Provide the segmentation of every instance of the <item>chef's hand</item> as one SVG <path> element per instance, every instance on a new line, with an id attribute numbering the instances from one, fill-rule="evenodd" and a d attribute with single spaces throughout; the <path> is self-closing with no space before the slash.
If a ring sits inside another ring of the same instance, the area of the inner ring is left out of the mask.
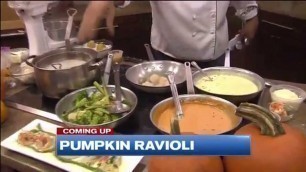
<path id="1" fill-rule="evenodd" d="M 85 42 L 92 39 L 96 36 L 98 30 L 93 30 L 99 27 L 100 22 L 104 19 L 106 19 L 106 25 L 108 28 L 109 33 L 113 36 L 114 34 L 114 28 L 113 24 L 115 15 L 115 9 L 114 2 L 112 1 L 91 1 L 88 6 L 84 14 L 78 35 L 78 41 L 81 43 Z"/>
<path id="2" fill-rule="evenodd" d="M 246 37 L 249 43 L 253 38 L 254 38 L 258 27 L 259 21 L 258 22 L 258 18 L 257 16 L 245 22 L 243 29 L 242 27 L 242 30 L 240 30 L 240 34 L 242 38 L 242 40 L 245 40 Z"/>

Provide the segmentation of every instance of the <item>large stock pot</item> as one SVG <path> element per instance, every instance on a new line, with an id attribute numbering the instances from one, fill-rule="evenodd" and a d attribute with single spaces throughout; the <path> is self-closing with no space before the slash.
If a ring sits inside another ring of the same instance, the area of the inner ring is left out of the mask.
<path id="1" fill-rule="evenodd" d="M 72 48 L 71 50 L 63 49 L 59 49 L 48 52 L 39 56 L 32 56 L 27 59 L 26 63 L 34 68 L 34 74 L 36 83 L 38 87 L 42 92 L 44 96 L 51 98 L 58 99 L 75 90 L 91 85 L 93 81 L 99 79 L 100 75 L 100 68 L 102 67 L 103 61 L 97 61 L 97 52 L 93 50 L 85 48 Z M 29 59 L 33 59 L 32 61 Z"/>

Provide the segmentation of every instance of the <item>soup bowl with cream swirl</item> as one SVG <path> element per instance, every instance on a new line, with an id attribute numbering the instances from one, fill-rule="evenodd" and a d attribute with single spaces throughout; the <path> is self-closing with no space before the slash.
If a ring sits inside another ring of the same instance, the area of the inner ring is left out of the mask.
<path id="1" fill-rule="evenodd" d="M 181 134 L 216 135 L 230 133 L 234 132 L 238 128 L 242 121 L 242 118 L 234 114 L 236 113 L 237 106 L 230 102 L 226 100 L 214 96 L 198 94 L 192 94 L 188 95 L 186 94 L 184 95 L 180 95 L 179 97 L 182 107 L 183 114 L 184 114 L 182 119 L 180 119 L 180 130 Z M 166 134 L 170 134 L 171 129 L 170 124 L 171 119 L 175 113 L 175 109 L 174 102 L 172 96 L 156 104 L 152 109 L 150 113 L 150 117 L 151 121 L 156 128 L 162 133 Z"/>
<path id="2" fill-rule="evenodd" d="M 206 68 L 201 71 L 198 71 L 193 74 L 193 83 L 197 93 L 202 93 L 219 97 L 227 100 L 237 105 L 243 102 L 257 103 L 261 93 L 265 87 L 265 83 L 264 79 L 257 74 L 248 70 L 232 67 L 209 67 L 211 68 Z"/>

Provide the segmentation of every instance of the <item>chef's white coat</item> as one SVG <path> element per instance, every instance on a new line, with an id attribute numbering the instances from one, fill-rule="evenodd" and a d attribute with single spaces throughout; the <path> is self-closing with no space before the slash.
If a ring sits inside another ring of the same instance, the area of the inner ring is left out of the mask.
<path id="1" fill-rule="evenodd" d="M 245 21 L 257 15 L 257 5 L 256 1 L 150 1 L 152 13 L 151 44 L 153 48 L 166 54 L 174 58 L 184 60 L 197 60 L 206 61 L 213 60 L 221 56 L 225 51 L 228 45 L 229 38 L 228 37 L 228 26 L 226 16 L 227 10 L 229 6 L 233 6 L 237 10 L 236 15 Z M 122 8 L 130 4 L 130 1 L 125 1 L 124 5 L 120 7 Z"/>

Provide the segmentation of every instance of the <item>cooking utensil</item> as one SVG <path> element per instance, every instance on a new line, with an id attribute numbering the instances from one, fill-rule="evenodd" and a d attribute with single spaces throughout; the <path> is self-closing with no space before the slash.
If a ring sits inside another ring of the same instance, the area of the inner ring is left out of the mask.
<path id="1" fill-rule="evenodd" d="M 103 30 L 111 28 L 109 27 L 100 27 L 98 28 L 92 29 L 93 31 L 96 30 Z M 114 28 L 118 28 L 120 26 L 116 25 L 114 26 L 112 27 Z"/>
<path id="2" fill-rule="evenodd" d="M 125 98 L 130 104 L 130 111 L 123 113 L 121 117 L 118 119 L 107 123 L 96 125 L 87 125 L 87 126 L 75 124 L 67 121 L 62 118 L 63 113 L 68 111 L 74 108 L 74 101 L 78 96 L 78 95 L 84 91 L 86 91 L 89 95 L 97 90 L 95 86 L 91 86 L 89 87 L 83 88 L 72 92 L 66 95 L 62 98 L 60 100 L 56 105 L 55 110 L 55 114 L 62 120 L 65 125 L 72 127 L 103 127 L 114 128 L 121 124 L 121 123 L 125 121 L 131 116 L 135 109 L 137 105 L 138 101 L 137 96 L 130 90 L 126 88 L 122 87 L 121 88 L 122 91 L 125 96 Z M 115 97 L 115 86 L 113 85 L 107 85 L 106 88 L 111 97 Z"/>
<path id="3" fill-rule="evenodd" d="M 149 60 L 150 61 L 154 61 L 154 58 L 153 54 L 151 50 L 151 46 L 148 44 L 144 44 L 146 50 Z"/>
<path id="4" fill-rule="evenodd" d="M 192 61 L 191 64 L 193 66 L 197 69 L 197 71 L 204 74 L 205 76 L 205 74 L 195 61 Z M 209 77 L 208 77 L 211 81 L 213 79 Z"/>
<path id="5" fill-rule="evenodd" d="M 113 56 L 112 52 L 111 54 L 110 52 L 108 55 L 106 64 L 103 77 L 104 84 L 108 85 L 109 81 L 109 77 L 112 64 Z"/>
<path id="6" fill-rule="evenodd" d="M 114 102 L 115 104 L 110 106 L 110 108 L 108 110 L 111 112 L 109 113 L 121 114 L 125 112 L 126 112 L 130 111 L 130 107 L 127 105 L 122 103 L 121 87 L 120 82 L 120 63 L 115 62 L 113 68 L 114 68 L 113 72 L 114 70 L 115 87 L 116 101 Z"/>
<path id="7" fill-rule="evenodd" d="M 92 84 L 96 80 L 100 80 L 100 69 L 104 61 L 97 61 L 97 52 L 93 50 L 84 48 L 72 48 L 70 52 L 65 49 L 59 49 L 51 51 L 40 56 L 32 56 L 27 59 L 26 63 L 34 68 L 34 74 L 36 83 L 38 87 L 46 97 L 53 98 L 57 99 L 62 97 L 70 92 L 87 86 Z M 62 65 L 61 69 L 53 69 L 52 64 L 60 63 Z M 33 59 L 32 63 L 29 59 Z"/>
<path id="8" fill-rule="evenodd" d="M 70 8 L 67 10 L 68 18 L 68 22 L 66 30 L 65 38 L 65 42 L 67 50 L 70 51 L 71 49 L 70 39 L 71 35 L 73 20 L 73 19 L 77 12 L 77 10 L 72 8 Z"/>
<path id="9" fill-rule="evenodd" d="M 131 67 L 127 70 L 125 75 L 127 79 L 131 84 L 135 88 L 145 92 L 152 93 L 167 93 L 171 92 L 170 86 L 145 86 L 141 84 L 147 79 L 153 74 L 156 74 L 162 76 L 166 76 L 166 73 L 171 72 L 175 73 L 174 74 L 175 82 L 177 86 L 178 89 L 182 88 L 186 79 L 185 71 L 185 67 L 184 64 L 172 61 L 152 61 L 148 62 L 144 62 L 139 64 L 137 64 Z"/>
<path id="10" fill-rule="evenodd" d="M 187 87 L 187 94 L 195 94 L 194 86 L 193 84 L 192 73 L 190 65 L 190 62 L 185 62 L 186 77 Z"/>
<path id="11" fill-rule="evenodd" d="M 171 129 L 171 134 L 174 134 L 179 135 L 180 133 L 179 120 L 183 117 L 183 113 L 179 98 L 178 97 L 178 93 L 174 80 L 174 75 L 173 73 L 169 73 L 167 76 L 169 81 L 172 93 L 173 99 L 175 105 L 175 109 L 176 109 L 175 113 L 171 119 L 170 123 Z"/>
<path id="12" fill-rule="evenodd" d="M 242 102 L 249 102 L 254 101 L 258 98 L 265 87 L 265 83 L 264 79 L 255 73 L 252 72 L 244 69 L 232 67 L 209 67 L 211 68 L 206 68 L 196 72 L 193 75 L 193 82 L 196 89 L 196 92 L 213 95 L 219 97 L 223 98 L 237 105 L 238 105 Z M 205 76 L 215 75 L 214 74 L 220 75 L 221 74 L 231 75 L 243 77 L 251 81 L 257 86 L 258 90 L 259 91 L 250 94 L 240 95 L 227 95 L 210 93 L 202 90 L 197 86 L 197 82 L 202 78 Z"/>
<path id="13" fill-rule="evenodd" d="M 208 104 L 213 104 L 222 108 L 231 119 L 233 123 L 233 125 L 231 129 L 217 133 L 215 134 L 219 134 L 232 133 L 241 124 L 242 120 L 242 118 L 235 115 L 235 113 L 237 106 L 230 102 L 224 99 L 215 96 L 199 94 L 194 94 L 190 95 L 186 94 L 184 95 L 179 95 L 180 102 L 187 102 L 202 101 L 210 103 Z M 171 97 L 166 99 L 165 99 L 156 104 L 151 110 L 150 113 L 150 119 L 153 125 L 162 133 L 167 134 L 171 134 L 159 128 L 157 121 L 158 121 L 158 116 L 162 113 L 168 108 L 172 106 L 173 106 L 173 98 Z M 203 115 L 207 115 L 204 112 Z M 197 120 L 199 119 L 195 119 L 193 120 Z"/>
<path id="14" fill-rule="evenodd" d="M 201 66 L 200 68 L 197 63 L 194 61 L 193 60 L 190 64 L 194 67 L 200 72 L 202 72 Z"/>
<path id="15" fill-rule="evenodd" d="M 107 26 L 103 27 L 101 27 L 92 29 L 93 31 L 98 30 L 105 30 L 111 28 L 117 28 L 120 26 L 117 25 L 113 26 L 105 27 Z M 78 28 L 80 27 L 75 27 Z"/>

